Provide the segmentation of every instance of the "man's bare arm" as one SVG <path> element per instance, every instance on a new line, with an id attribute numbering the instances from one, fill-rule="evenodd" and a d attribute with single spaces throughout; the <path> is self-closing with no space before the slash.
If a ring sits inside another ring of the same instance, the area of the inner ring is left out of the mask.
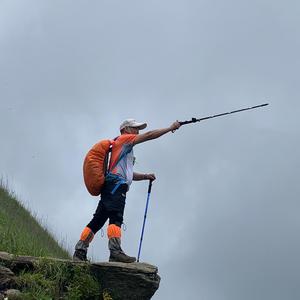
<path id="1" fill-rule="evenodd" d="M 142 134 L 137 135 L 137 136 L 134 143 L 135 145 L 146 141 L 158 138 L 167 133 L 173 131 L 177 130 L 181 125 L 180 124 L 178 121 L 176 121 L 169 127 L 161 129 L 152 130 Z"/>

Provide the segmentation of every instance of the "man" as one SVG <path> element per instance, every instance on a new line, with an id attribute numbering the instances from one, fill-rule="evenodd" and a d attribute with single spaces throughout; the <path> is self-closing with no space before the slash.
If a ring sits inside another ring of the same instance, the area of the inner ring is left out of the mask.
<path id="1" fill-rule="evenodd" d="M 147 123 L 139 123 L 132 119 L 126 119 L 120 126 L 121 134 L 113 143 L 111 156 L 107 174 L 104 185 L 101 191 L 101 199 L 92 220 L 84 229 L 81 234 L 80 239 L 76 244 L 73 259 L 77 261 L 87 261 L 87 252 L 89 245 L 93 239 L 96 232 L 100 230 L 109 218 L 109 224 L 107 229 L 108 243 L 110 254 L 109 261 L 129 263 L 134 262 L 137 258 L 126 255 L 121 248 L 121 226 L 123 222 L 123 216 L 125 205 L 126 194 L 133 180 L 137 181 L 142 180 L 155 180 L 155 174 L 142 174 L 133 172 L 134 159 L 133 150 L 134 146 L 149 140 L 155 139 L 169 132 L 173 132 L 180 127 L 180 123 L 176 120 L 170 127 L 151 131 L 139 135 L 139 130 L 146 129 Z"/>

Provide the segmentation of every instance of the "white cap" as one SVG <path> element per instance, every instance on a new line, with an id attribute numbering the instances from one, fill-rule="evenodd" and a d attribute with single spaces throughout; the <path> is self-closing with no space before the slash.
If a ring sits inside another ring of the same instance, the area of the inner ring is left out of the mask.
<path id="1" fill-rule="evenodd" d="M 137 120 L 133 119 L 127 119 L 121 123 L 120 127 L 120 131 L 126 127 L 131 127 L 138 128 L 140 130 L 145 129 L 147 127 L 147 123 L 140 123 L 135 121 Z"/>

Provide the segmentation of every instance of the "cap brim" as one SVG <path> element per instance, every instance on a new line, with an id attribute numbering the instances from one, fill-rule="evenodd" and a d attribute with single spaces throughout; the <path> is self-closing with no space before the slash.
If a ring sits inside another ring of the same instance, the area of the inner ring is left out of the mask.
<path id="1" fill-rule="evenodd" d="M 133 126 L 130 127 L 139 128 L 137 129 L 142 130 L 146 128 L 147 127 L 147 123 L 137 123 Z"/>

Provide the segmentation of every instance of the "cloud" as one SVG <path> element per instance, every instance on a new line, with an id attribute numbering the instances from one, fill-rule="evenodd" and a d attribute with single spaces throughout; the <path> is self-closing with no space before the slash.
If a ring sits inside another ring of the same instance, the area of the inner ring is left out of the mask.
<path id="1" fill-rule="evenodd" d="M 97 205 L 97 199 L 89 196 L 83 184 L 82 161 L 89 148 L 100 139 L 116 137 L 121 120 L 130 117 L 149 122 L 149 129 L 169 126 L 173 121 L 205 116 L 268 102 L 268 107 L 182 127 L 178 132 L 135 147 L 137 172 L 156 172 L 157 180 L 153 185 L 142 250 L 142 260 L 158 265 L 162 279 L 161 286 L 154 299 L 268 299 L 298 299 L 300 294 L 297 281 L 299 243 L 297 239 L 300 224 L 298 219 L 299 137 L 299 82 L 298 4 L 292 1 L 284 5 L 267 1 L 242 2 L 198 1 L 135 2 L 111 1 L 82 3 L 71 1 L 36 2 L 4 1 L 0 5 L 0 124 L 1 130 L 0 173 L 8 178 L 10 184 L 23 201 L 44 220 L 59 239 L 63 238 L 69 249 L 73 248 L 83 227 L 89 222 Z M 131 255 L 137 254 L 148 183 L 140 182 L 133 184 L 128 194 L 125 215 L 127 230 L 123 235 L 123 247 Z M 107 240 L 98 233 L 88 253 L 96 260 L 107 260 Z"/>

